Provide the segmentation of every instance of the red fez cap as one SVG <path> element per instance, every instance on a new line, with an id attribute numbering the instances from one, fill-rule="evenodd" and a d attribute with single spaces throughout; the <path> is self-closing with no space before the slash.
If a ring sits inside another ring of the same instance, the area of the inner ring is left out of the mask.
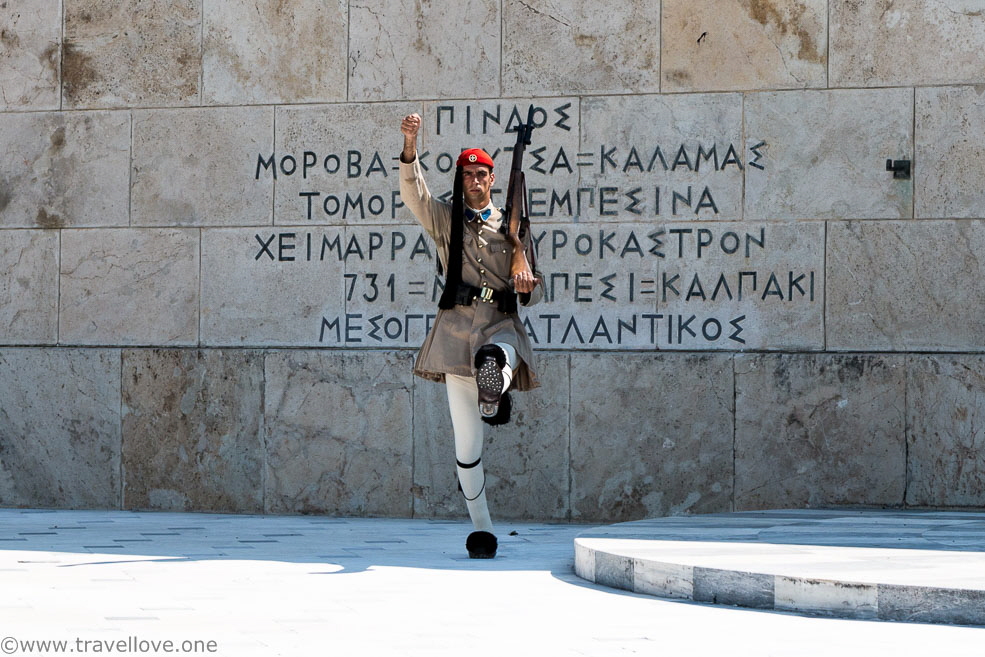
<path id="1" fill-rule="evenodd" d="M 457 161 L 457 166 L 476 165 L 483 165 L 487 166 L 491 169 L 495 167 L 492 158 L 483 149 L 473 148 L 462 152 Z"/>

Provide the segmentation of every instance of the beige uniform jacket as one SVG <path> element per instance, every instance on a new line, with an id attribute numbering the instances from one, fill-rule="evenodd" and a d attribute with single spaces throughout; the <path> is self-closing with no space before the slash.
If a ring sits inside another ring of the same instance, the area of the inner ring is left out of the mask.
<path id="1" fill-rule="evenodd" d="M 470 306 L 456 305 L 450 309 L 439 309 L 431 330 L 419 352 L 414 367 L 414 375 L 443 383 L 446 375 L 475 376 L 474 358 L 478 349 L 486 344 L 500 342 L 512 345 L 521 361 L 514 375 L 514 386 L 523 392 L 538 386 L 530 341 L 518 315 L 499 312 L 497 305 L 475 300 Z M 491 229 L 481 221 L 467 221 L 463 233 L 462 283 L 478 287 L 486 286 L 496 290 L 513 290 L 509 273 L 512 247 L 505 234 Z M 400 162 L 401 199 L 434 241 L 439 259 L 447 272 L 452 206 L 432 196 L 424 180 L 419 162 L 416 157 L 413 163 Z M 530 306 L 543 298 L 543 284 L 536 286 L 523 305 Z M 531 248 L 529 231 L 523 239 L 529 252 Z M 499 216 L 499 210 L 494 210 L 493 220 Z M 541 272 L 534 273 L 543 280 Z"/>

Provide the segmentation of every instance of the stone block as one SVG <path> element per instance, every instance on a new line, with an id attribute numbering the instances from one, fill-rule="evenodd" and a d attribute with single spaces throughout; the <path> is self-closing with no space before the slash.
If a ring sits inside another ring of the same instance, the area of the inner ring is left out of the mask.
<path id="1" fill-rule="evenodd" d="M 985 269 L 980 258 L 985 246 L 985 224 L 981 221 L 921 221 L 917 222 L 833 222 L 828 225 L 826 334 L 828 350 L 978 351 L 982 343 L 980 320 L 985 313 Z"/>
<path id="2" fill-rule="evenodd" d="M 766 349 L 819 350 L 824 347 L 824 263 L 825 225 L 819 222 L 801 222 L 789 224 L 709 223 L 665 225 L 660 229 L 661 251 L 666 257 L 659 261 L 655 295 L 660 319 L 655 321 L 657 345 L 662 349 Z"/>
<path id="3" fill-rule="evenodd" d="M 404 352 L 366 351 L 357 352 L 288 350 L 267 353 L 265 368 L 265 414 L 267 459 L 265 504 L 267 513 L 323 513 L 340 515 L 410 517 L 412 509 L 412 354 Z"/>
<path id="4" fill-rule="evenodd" d="M 814 507 L 833 505 L 901 505 L 905 486 L 905 365 L 903 356 L 881 355 L 776 354 L 736 355 L 735 360 L 735 510 Z"/>
<path id="5" fill-rule="evenodd" d="M 580 521 L 619 522 L 668 515 L 730 511 L 732 491 L 733 435 L 733 379 L 731 357 L 723 354 L 571 354 L 571 491 L 572 519 Z"/>
<path id="6" fill-rule="evenodd" d="M 878 584 L 879 619 L 920 623 L 979 625 L 985 624 L 985 591 L 972 589 L 953 589 L 926 587 L 917 587 L 887 584 Z"/>
<path id="7" fill-rule="evenodd" d="M 119 508 L 121 491 L 120 480 L 120 354 L 118 350 L 84 349 L 0 348 L 0 505 L 10 507 Z"/>
<path id="8" fill-rule="evenodd" d="M 403 103 L 347 104 L 277 108 L 276 113 L 276 152 L 272 160 L 260 164 L 251 161 L 251 174 L 259 172 L 260 181 L 276 180 L 275 223 L 286 225 L 320 224 L 349 225 L 404 223 L 414 220 L 408 211 L 400 211 L 398 159 L 403 142 L 399 127 L 403 117 L 414 112 L 422 112 L 420 104 Z"/>
<path id="9" fill-rule="evenodd" d="M 387 4 L 385 13 L 379 10 L 379 4 L 363 0 L 349 0 L 349 99 L 353 101 L 403 99 L 482 97 L 500 96 L 501 22 L 501 3 L 495 0 L 479 0 L 468 4 L 424 3 L 413 0 L 396 0 Z"/>
<path id="10" fill-rule="evenodd" d="M 584 539 L 576 538 L 574 544 L 574 569 L 577 576 L 592 582 L 595 582 L 595 563 L 596 551 L 593 547 L 586 545 Z"/>
<path id="11" fill-rule="evenodd" d="M 134 110 L 131 221 L 132 225 L 170 226 L 175 225 L 203 226 L 218 225 L 270 225 L 272 221 L 273 184 L 265 179 L 258 179 L 258 156 L 268 157 L 273 150 L 273 109 L 262 107 L 159 110 Z"/>
<path id="12" fill-rule="evenodd" d="M 0 344 L 51 344 L 57 341 L 58 260 L 59 240 L 57 232 L 36 230 L 0 230 Z"/>
<path id="13" fill-rule="evenodd" d="M 258 513 L 263 511 L 263 353 L 245 350 L 152 350 L 124 350 L 122 371 L 124 508 L 176 511 L 198 511 Z"/>
<path id="14" fill-rule="evenodd" d="M 985 143 L 982 138 L 985 128 L 985 86 L 970 87 L 920 88 L 916 89 L 916 135 L 914 176 L 917 190 L 915 212 L 916 218 L 985 218 L 985 191 L 982 186 L 980 173 L 985 169 Z"/>
<path id="15" fill-rule="evenodd" d="M 296 228 L 288 227 L 272 229 L 264 228 L 202 229 L 202 276 L 201 341 L 206 345 L 316 346 L 322 343 L 336 345 L 349 336 L 347 324 L 357 325 L 355 320 L 347 322 L 345 311 L 346 282 L 343 257 L 346 247 L 344 230 Z M 334 329 L 328 324 L 341 315 L 343 322 Z M 337 331 L 341 339 L 331 342 Z"/>
<path id="16" fill-rule="evenodd" d="M 656 221 L 715 220 L 738 220 L 742 218 L 743 172 L 745 154 L 742 142 L 742 96 L 738 94 L 697 94 L 693 95 L 615 96 L 583 99 L 581 103 L 581 142 L 575 163 L 581 175 L 579 187 L 590 191 L 579 192 L 578 221 L 633 222 L 650 224 Z"/>
<path id="17" fill-rule="evenodd" d="M 821 615 L 826 615 L 875 620 L 878 616 L 878 585 L 778 575 L 775 579 L 775 608 L 779 610 Z"/>
<path id="18" fill-rule="evenodd" d="M 654 561 L 648 558 L 635 558 L 634 563 L 634 592 L 649 595 L 668 598 L 693 600 L 694 592 L 694 565 Z"/>
<path id="19" fill-rule="evenodd" d="M 693 567 L 693 601 L 764 609 L 774 609 L 774 576 L 760 573 L 751 573 L 699 567 Z"/>
<path id="20" fill-rule="evenodd" d="M 755 221 L 818 219 L 898 219 L 912 216 L 913 189 L 911 180 L 896 180 L 886 169 L 886 159 L 910 159 L 913 148 L 913 110 L 912 89 L 879 89 L 872 90 L 783 91 L 747 94 L 745 103 L 746 139 L 750 150 L 762 155 L 756 164 L 752 158 L 746 170 L 745 219 Z"/>
<path id="21" fill-rule="evenodd" d="M 64 0 L 64 36 L 62 70 L 62 87 L 64 108 L 139 106 L 183 106 L 198 103 L 200 99 L 202 15 L 201 0 Z"/>
<path id="22" fill-rule="evenodd" d="M 418 347 L 423 341 L 434 318 L 441 289 L 435 268 L 433 246 L 419 226 L 387 226 L 327 228 L 301 226 L 270 229 L 211 229 L 203 231 L 203 272 L 202 341 L 210 345 L 330 346 L 350 347 Z"/>
<path id="23" fill-rule="evenodd" d="M 513 400 L 512 421 L 506 426 L 486 427 L 482 459 L 487 480 L 486 491 L 492 520 L 563 520 L 567 518 L 569 506 L 568 471 L 568 355 L 536 352 L 535 359 L 541 387 L 526 393 L 511 393 Z M 458 487 L 454 438 L 445 386 L 417 378 L 414 384 L 414 515 L 428 517 L 468 517 L 465 501 Z"/>
<path id="24" fill-rule="evenodd" d="M 189 345 L 198 342 L 199 322 L 199 235 L 197 229 L 93 229 L 62 231 L 60 279 L 60 342 L 64 344 L 113 345 Z"/>
<path id="25" fill-rule="evenodd" d="M 951 355 L 925 356 L 911 355 L 908 360 L 907 411 L 908 449 L 906 501 L 908 505 L 939 507 L 984 507 L 985 503 L 985 435 L 978 427 L 985 412 L 985 357 L 978 355 Z"/>
<path id="26" fill-rule="evenodd" d="M 538 268 L 544 276 L 544 300 L 522 312 L 534 346 L 559 349 L 654 349 L 657 342 L 655 330 L 658 284 L 658 257 L 653 251 L 659 243 L 654 227 L 631 224 L 592 223 L 585 224 L 533 226 L 534 236 L 538 243 Z"/>
<path id="27" fill-rule="evenodd" d="M 338 321 L 338 328 L 318 334 L 323 344 L 351 347 L 390 347 L 417 348 L 423 343 L 437 313 L 437 304 L 443 289 L 444 278 L 437 275 L 433 244 L 420 226 L 360 226 L 345 228 L 344 274 L 336 283 L 343 288 L 344 311 L 326 316 L 330 324 Z"/>
<path id="28" fill-rule="evenodd" d="M 593 581 L 598 585 L 625 590 L 633 591 L 634 583 L 634 560 L 630 557 L 608 553 L 600 550 L 595 555 L 595 575 Z"/>
<path id="29" fill-rule="evenodd" d="M 505 39 L 503 45 L 503 93 L 517 95 L 591 93 L 655 93 L 660 91 L 660 17 L 658 7 L 641 0 L 623 0 L 606 4 L 603 12 L 592 0 L 557 3 L 541 0 L 508 0 L 503 3 Z"/>
<path id="30" fill-rule="evenodd" d="M 982 55 L 985 50 L 985 32 L 982 19 L 982 5 L 979 1 L 945 0 L 881 0 L 877 2 L 843 2 L 830 4 L 830 86 L 912 86 L 957 83 L 985 83 L 985 60 Z"/>
<path id="31" fill-rule="evenodd" d="M 203 94 L 205 104 L 256 104 L 346 101 L 347 24 L 348 2 L 280 3 L 257 3 L 244 0 L 226 0 L 222 2 L 205 2 L 203 8 Z"/>
<path id="32" fill-rule="evenodd" d="M 128 224 L 129 196 L 130 116 L 128 112 L 47 112 L 5 114 L 0 125 L 0 144 L 4 145 L 6 156 L 0 163 L 0 227 L 54 228 L 92 226 L 124 226 Z"/>
<path id="33" fill-rule="evenodd" d="M 766 1 L 732 0 L 667 0 L 663 3 L 662 40 L 662 92 L 685 92 L 727 90 L 810 88 L 825 87 L 827 80 L 827 25 L 828 3 L 824 0 L 770 0 Z"/>
<path id="34" fill-rule="evenodd" d="M 25 11 L 22 3 L 3 3 L 0 10 L 0 111 L 15 110 L 51 110 L 59 108 L 59 70 L 61 55 L 61 3 L 57 0 L 37 0 Z"/>

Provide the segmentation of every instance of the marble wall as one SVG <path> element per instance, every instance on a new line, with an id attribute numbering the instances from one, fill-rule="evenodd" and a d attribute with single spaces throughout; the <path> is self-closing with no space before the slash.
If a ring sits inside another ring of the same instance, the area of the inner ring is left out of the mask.
<path id="1" fill-rule="evenodd" d="M 441 285 L 430 240 L 400 201 L 396 160 L 401 116 L 421 112 L 420 156 L 433 192 L 448 197 L 453 159 L 466 146 L 486 147 L 499 165 L 493 198 L 503 201 L 515 125 L 532 106 L 537 126 L 524 165 L 547 300 L 524 313 L 545 385 L 519 400 L 514 425 L 489 431 L 485 457 L 494 512 L 506 518 L 597 521 L 726 510 L 835 505 L 984 507 L 985 436 L 975 419 L 985 392 L 985 293 L 980 255 L 985 249 L 985 5 L 959 0 L 681 0 L 609 2 L 603 15 L 585 0 L 478 0 L 467 7 L 428 2 L 330 1 L 0 0 L 0 505 L 461 517 L 444 389 L 409 374 L 414 353 L 430 326 Z M 910 176 L 893 177 L 886 160 L 909 160 Z"/>

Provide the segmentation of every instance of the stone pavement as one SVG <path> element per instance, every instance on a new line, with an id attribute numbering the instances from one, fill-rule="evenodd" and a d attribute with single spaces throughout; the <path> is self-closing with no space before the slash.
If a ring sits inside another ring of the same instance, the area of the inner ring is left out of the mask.
<path id="1" fill-rule="evenodd" d="M 468 560 L 463 546 L 469 527 L 465 522 L 95 511 L 4 510 L 0 512 L 0 650 L 5 654 L 212 654 L 230 656 L 426 655 L 430 657 L 472 655 L 735 655 L 791 657 L 802 655 L 970 655 L 985 655 L 985 632 L 982 628 L 822 618 L 665 600 L 588 583 L 574 574 L 574 540 L 587 526 L 499 523 L 500 557 L 490 561 Z M 68 641 L 41 649 L 30 641 Z"/>

